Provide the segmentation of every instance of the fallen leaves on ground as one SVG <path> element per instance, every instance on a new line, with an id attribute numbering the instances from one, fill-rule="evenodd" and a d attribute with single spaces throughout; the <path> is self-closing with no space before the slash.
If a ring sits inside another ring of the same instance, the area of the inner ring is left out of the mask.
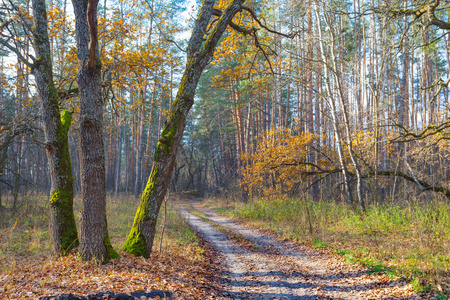
<path id="1" fill-rule="evenodd" d="M 215 297 L 218 288 L 213 281 L 214 273 L 216 269 L 208 258 L 194 259 L 195 255 L 191 249 L 179 249 L 178 253 L 171 253 L 153 254 L 148 260 L 121 252 L 121 259 L 115 259 L 105 265 L 98 265 L 94 263 L 80 261 L 75 254 L 60 258 L 43 257 L 24 257 L 13 262 L 0 261 L 1 265 L 9 265 L 10 270 L 6 273 L 0 273 L 0 299 L 13 299 L 36 298 L 67 293 L 81 295 L 94 294 L 100 291 L 125 292 L 156 290 L 163 290 L 170 291 L 176 299 L 202 299 Z"/>

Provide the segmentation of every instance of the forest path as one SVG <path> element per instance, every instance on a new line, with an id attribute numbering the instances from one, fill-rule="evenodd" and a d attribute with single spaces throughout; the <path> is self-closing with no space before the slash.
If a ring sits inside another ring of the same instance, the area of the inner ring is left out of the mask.
<path id="1" fill-rule="evenodd" d="M 221 275 L 221 281 L 224 285 L 222 292 L 223 299 L 420 299 L 420 296 L 415 295 L 410 285 L 398 278 L 394 280 L 385 274 L 373 274 L 369 275 L 364 267 L 347 263 L 343 258 L 308 246 L 280 240 L 273 236 L 243 225 L 234 220 L 218 214 L 211 209 L 203 206 L 201 200 L 193 200 L 180 202 L 179 209 L 182 216 L 205 242 L 209 243 L 217 252 L 215 259 L 224 269 Z"/>

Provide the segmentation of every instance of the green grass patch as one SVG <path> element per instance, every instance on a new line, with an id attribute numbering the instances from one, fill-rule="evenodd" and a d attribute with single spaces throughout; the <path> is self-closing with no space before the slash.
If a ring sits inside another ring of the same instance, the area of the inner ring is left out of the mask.
<path id="1" fill-rule="evenodd" d="M 228 214 L 226 213 L 230 211 L 229 210 L 222 208 L 217 208 L 216 211 L 221 214 Z"/>
<path id="2" fill-rule="evenodd" d="M 335 250 L 337 254 L 345 256 L 346 260 L 352 263 L 361 263 L 368 267 L 369 272 L 380 272 L 395 276 L 402 276 L 411 280 L 418 291 L 427 291 L 432 288 L 443 287 L 443 296 L 450 285 L 450 206 L 447 202 L 423 203 L 413 203 L 402 205 L 372 205 L 368 207 L 366 215 L 355 211 L 346 205 L 334 202 L 320 201 L 316 202 L 308 201 L 313 234 L 309 234 L 309 223 L 304 200 L 295 199 L 279 199 L 275 200 L 254 200 L 245 204 L 237 203 L 234 208 L 229 207 L 217 209 L 220 213 L 232 215 L 237 218 L 272 231 L 283 236 L 312 244 L 316 248 L 328 247 Z"/>
<path id="3" fill-rule="evenodd" d="M 328 247 L 328 246 L 324 241 L 319 238 L 315 238 L 313 241 L 314 248 L 319 249 Z"/>

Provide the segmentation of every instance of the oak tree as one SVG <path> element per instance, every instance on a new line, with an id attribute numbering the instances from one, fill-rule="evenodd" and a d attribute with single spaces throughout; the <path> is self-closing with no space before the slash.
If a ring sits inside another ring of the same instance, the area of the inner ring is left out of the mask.
<path id="1" fill-rule="evenodd" d="M 98 0 L 72 0 L 76 23 L 75 27 L 77 44 L 78 64 L 77 80 L 80 99 L 80 116 L 79 120 L 81 151 L 81 192 L 82 200 L 79 253 L 83 260 L 96 260 L 103 263 L 119 256 L 112 247 L 107 230 L 105 178 L 105 154 L 103 138 L 103 100 L 101 96 L 101 62 L 99 58 L 97 22 L 97 10 Z"/>

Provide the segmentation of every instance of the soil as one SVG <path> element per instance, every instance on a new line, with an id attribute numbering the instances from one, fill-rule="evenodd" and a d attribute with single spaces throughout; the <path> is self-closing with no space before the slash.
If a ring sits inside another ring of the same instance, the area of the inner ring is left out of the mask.
<path id="1" fill-rule="evenodd" d="M 181 214 L 202 239 L 215 249 L 214 261 L 222 267 L 219 280 L 222 284 L 221 299 L 422 299 L 421 295 L 416 295 L 410 284 L 399 278 L 393 278 L 385 274 L 369 274 L 364 266 L 347 263 L 343 257 L 322 249 L 315 249 L 310 246 L 292 241 L 279 239 L 278 237 L 248 226 L 219 214 L 203 205 L 200 200 L 180 202 L 179 208 Z"/>

